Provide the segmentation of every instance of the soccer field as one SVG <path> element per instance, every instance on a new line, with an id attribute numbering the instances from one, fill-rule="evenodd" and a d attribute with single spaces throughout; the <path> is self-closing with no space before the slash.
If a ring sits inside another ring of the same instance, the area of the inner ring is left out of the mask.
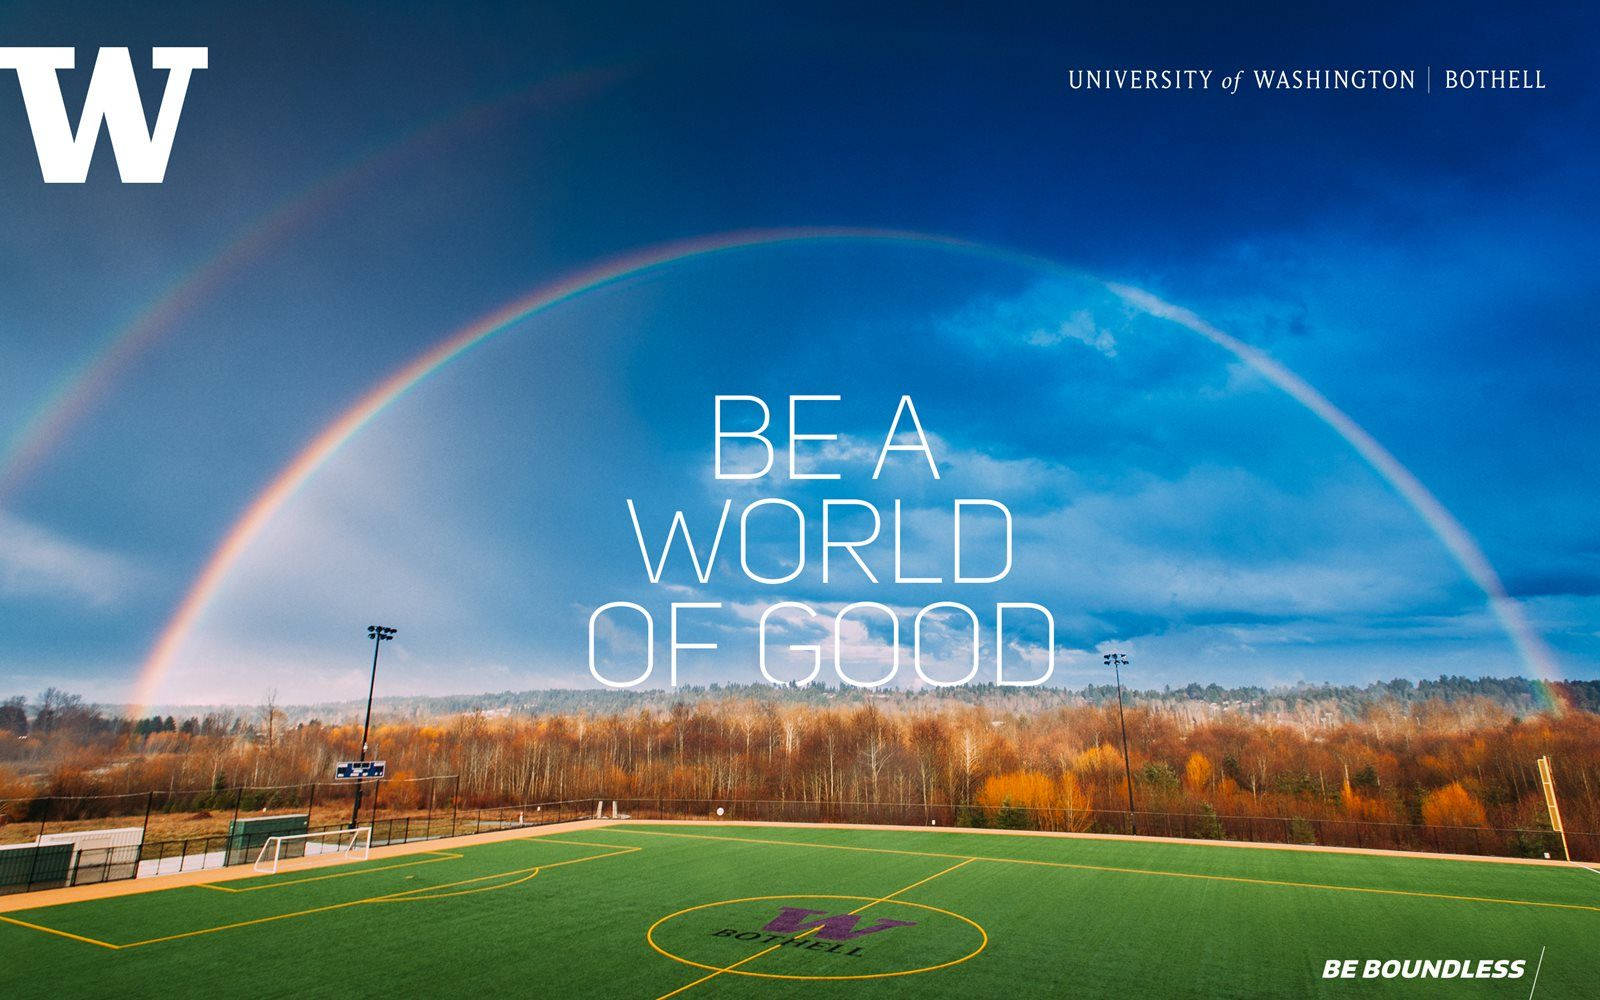
<path id="1" fill-rule="evenodd" d="M 732 997 L 1202 997 L 1398 996 L 1529 997 L 1554 997 L 1595 996 L 1600 982 L 1600 874 L 1579 868 L 1118 840 L 851 828 L 621 823 L 545 832 L 508 840 L 0 913 L 0 997 L 341 996 Z M 1441 980 L 1323 980 L 1329 959 L 1523 961 L 1521 978 Z"/>

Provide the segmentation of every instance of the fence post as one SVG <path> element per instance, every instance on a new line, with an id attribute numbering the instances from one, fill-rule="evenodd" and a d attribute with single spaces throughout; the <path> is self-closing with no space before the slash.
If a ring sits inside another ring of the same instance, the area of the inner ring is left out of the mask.
<path id="1" fill-rule="evenodd" d="M 50 809 L 54 801 L 54 796 L 46 797 L 44 807 L 41 811 L 41 816 L 39 830 L 35 840 L 34 852 L 30 860 L 29 874 L 25 891 L 31 891 L 37 871 L 38 858 L 42 848 L 40 841 L 44 835 Z"/>
<path id="2" fill-rule="evenodd" d="M 456 833 L 457 814 L 459 802 L 459 791 L 460 779 L 459 774 L 455 776 L 455 782 L 454 789 L 451 801 L 451 836 L 454 837 Z"/>
<path id="3" fill-rule="evenodd" d="M 147 801 L 141 831 L 141 839 L 139 849 L 136 853 L 134 864 L 134 878 L 138 877 L 139 866 L 143 859 L 144 845 L 148 837 L 148 825 L 153 806 L 153 789 L 147 792 Z"/>

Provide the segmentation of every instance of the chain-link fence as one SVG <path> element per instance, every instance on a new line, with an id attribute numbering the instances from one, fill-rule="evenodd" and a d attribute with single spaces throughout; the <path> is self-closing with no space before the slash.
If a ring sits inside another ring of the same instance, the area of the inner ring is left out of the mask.
<path id="1" fill-rule="evenodd" d="M 1253 816 L 1084 809 L 1006 807 L 995 809 L 945 804 L 891 802 L 638 798 L 616 800 L 618 815 L 638 819 L 682 819 L 955 827 L 1146 835 L 1187 839 L 1313 845 L 1486 856 L 1563 859 L 1561 835 L 1550 829 L 1507 829 L 1370 822 L 1290 816 Z M 1566 840 L 1573 861 L 1600 861 L 1600 833 L 1567 831 Z"/>
<path id="2" fill-rule="evenodd" d="M 1369 822 L 1290 816 L 1255 816 L 1006 806 L 996 809 L 942 803 L 666 798 L 583 799 L 463 808 L 456 775 L 366 782 L 357 815 L 354 782 L 157 792 L 129 795 L 0 800 L 0 810 L 11 820 L 1 827 L 0 858 L 0 894 L 252 864 L 272 835 L 287 833 L 319 834 L 359 826 L 370 827 L 373 847 L 595 818 L 827 823 L 1077 832 L 1553 859 L 1563 858 L 1561 836 L 1549 829 L 1505 829 Z M 1565 839 L 1573 861 L 1600 861 L 1600 834 L 1568 831 Z"/>
<path id="3" fill-rule="evenodd" d="M 0 801 L 0 894 L 219 867 L 251 861 L 272 833 L 313 833 L 359 826 L 372 826 L 374 845 L 451 836 L 460 822 L 458 779 L 453 774 L 418 778 L 366 781 L 357 816 L 354 782 L 320 782 L 278 786 L 215 787 L 208 789 L 156 790 L 134 794 L 35 797 Z M 276 819 L 290 820 L 287 825 L 253 822 Z"/>

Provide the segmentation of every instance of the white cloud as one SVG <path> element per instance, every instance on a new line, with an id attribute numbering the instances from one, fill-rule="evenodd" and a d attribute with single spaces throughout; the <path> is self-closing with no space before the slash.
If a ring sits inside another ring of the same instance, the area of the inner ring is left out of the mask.
<path id="1" fill-rule="evenodd" d="M 1197 467 L 1174 479 L 1134 478 L 1116 492 L 1083 492 L 1059 509 L 1018 517 L 1016 580 L 1098 613 L 1157 613 L 1176 623 L 1194 615 L 1289 616 L 1408 613 L 1419 607 L 1438 606 L 1464 577 L 1413 513 L 1369 485 L 1325 481 L 1306 493 L 1290 490 L 1240 468 Z"/>
<path id="2" fill-rule="evenodd" d="M 1092 315 L 1088 310 L 1075 310 L 1068 318 L 1061 321 L 1052 328 L 1040 327 L 1027 336 L 1027 342 L 1035 346 L 1050 347 L 1068 341 L 1074 341 L 1093 348 L 1108 358 L 1115 358 L 1117 354 L 1116 339 L 1112 333 L 1096 324 Z"/>
<path id="3" fill-rule="evenodd" d="M 40 526 L 0 511 L 0 594 L 9 597 L 42 597 L 62 599 L 95 607 L 105 607 L 117 603 L 132 587 L 139 576 L 131 563 L 123 556 L 74 541 Z"/>

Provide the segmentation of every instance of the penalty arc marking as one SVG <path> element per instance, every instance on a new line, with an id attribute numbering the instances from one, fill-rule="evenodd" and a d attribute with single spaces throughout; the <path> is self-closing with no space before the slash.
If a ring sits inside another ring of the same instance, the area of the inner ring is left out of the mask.
<path id="1" fill-rule="evenodd" d="M 535 877 L 543 870 L 639 852 L 645 848 L 569 840 L 558 840 L 535 837 L 527 839 L 527 843 L 552 843 L 579 846 L 608 848 L 607 853 L 470 878 L 434 886 L 428 886 L 333 904 L 137 941 L 121 943 L 109 942 L 37 924 L 0 914 L 0 921 L 36 931 L 112 950 L 123 950 L 179 940 L 370 904 L 423 901 L 501 889 L 525 883 Z M 512 876 L 523 876 L 508 882 L 485 886 L 478 883 Z M 477 888 L 448 892 L 438 891 L 475 884 Z"/>

